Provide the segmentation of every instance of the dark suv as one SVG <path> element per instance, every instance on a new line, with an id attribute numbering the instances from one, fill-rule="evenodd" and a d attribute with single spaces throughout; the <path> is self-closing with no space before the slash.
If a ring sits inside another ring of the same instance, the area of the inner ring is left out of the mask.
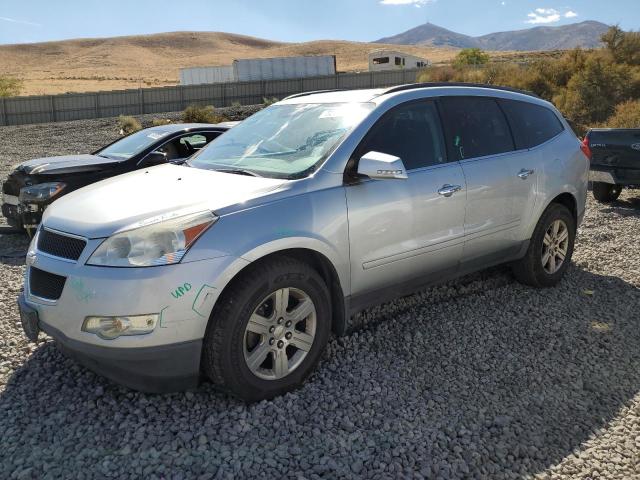
<path id="1" fill-rule="evenodd" d="M 38 225 L 47 206 L 62 195 L 95 182 L 141 168 L 166 163 L 181 163 L 231 127 L 233 122 L 218 124 L 173 124 L 145 129 L 120 139 L 91 154 L 72 155 L 33 159 L 20 164 L 11 172 L 2 186 L 3 197 L 2 213 L 7 219 L 9 225 L 29 231 Z"/>

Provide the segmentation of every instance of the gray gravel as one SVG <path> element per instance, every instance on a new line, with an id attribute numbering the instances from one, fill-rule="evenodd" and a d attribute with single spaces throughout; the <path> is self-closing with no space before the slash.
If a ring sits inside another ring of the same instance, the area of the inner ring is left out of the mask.
<path id="1" fill-rule="evenodd" d="M 371 309 L 359 317 L 361 329 L 345 338 L 332 339 L 320 368 L 302 389 L 275 400 L 247 406 L 216 392 L 208 383 L 190 393 L 145 396 L 110 383 L 62 356 L 51 342 L 27 343 L 20 329 L 15 301 L 24 268 L 22 260 L 1 255 L 26 249 L 24 237 L 0 234 L 0 329 L 0 478 L 110 477 L 195 478 L 639 478 L 640 470 L 640 192 L 625 192 L 613 206 L 601 206 L 590 200 L 571 268 L 558 288 L 537 291 L 517 284 L 505 268 L 496 268 Z M 82 142 L 98 145 L 112 135 L 113 124 L 102 120 L 44 127 L 0 128 L 0 162 L 5 170 L 14 160 L 75 149 Z"/>

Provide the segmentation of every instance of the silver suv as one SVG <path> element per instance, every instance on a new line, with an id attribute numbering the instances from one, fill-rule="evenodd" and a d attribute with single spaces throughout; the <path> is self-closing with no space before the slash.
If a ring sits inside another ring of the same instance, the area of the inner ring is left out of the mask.
<path id="1" fill-rule="evenodd" d="M 584 214 L 589 164 L 572 129 L 551 104 L 523 92 L 477 86 L 417 84 L 386 89 L 318 92 L 292 96 L 257 113 L 217 139 L 183 165 L 162 165 L 111 178 L 71 193 L 49 206 L 28 253 L 24 292 L 19 301 L 25 333 L 34 340 L 42 329 L 60 346 L 90 368 L 118 382 L 143 391 L 163 391 L 193 387 L 203 374 L 224 390 L 248 401 L 273 397 L 299 386 L 316 367 L 332 330 L 340 335 L 349 330 L 351 316 L 361 309 L 439 282 L 496 264 L 511 263 L 516 279 L 535 287 L 551 287 L 561 279 L 570 263 L 577 227 Z"/>

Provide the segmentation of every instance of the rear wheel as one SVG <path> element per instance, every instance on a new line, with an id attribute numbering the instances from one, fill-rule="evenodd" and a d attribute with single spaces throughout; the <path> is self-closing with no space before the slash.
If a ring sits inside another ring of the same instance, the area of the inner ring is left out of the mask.
<path id="1" fill-rule="evenodd" d="M 326 285 L 316 271 L 307 265 L 292 258 L 281 257 L 253 267 L 232 282 L 219 301 L 210 319 L 203 346 L 202 368 L 205 374 L 220 388 L 246 401 L 257 401 L 283 394 L 300 386 L 315 368 L 325 347 L 330 333 L 331 319 L 330 297 Z"/>
<path id="2" fill-rule="evenodd" d="M 605 203 L 609 203 L 615 201 L 620 195 L 622 190 L 622 186 L 600 182 L 593 182 L 592 189 L 594 198 L 600 202 Z"/>
<path id="3" fill-rule="evenodd" d="M 549 206 L 542 215 L 534 231 L 525 257 L 514 264 L 513 270 L 517 280 L 524 284 L 536 287 L 548 287 L 556 285 L 562 278 L 570 262 L 574 247 L 576 226 L 574 218 L 568 209 L 563 205 L 555 203 Z"/>

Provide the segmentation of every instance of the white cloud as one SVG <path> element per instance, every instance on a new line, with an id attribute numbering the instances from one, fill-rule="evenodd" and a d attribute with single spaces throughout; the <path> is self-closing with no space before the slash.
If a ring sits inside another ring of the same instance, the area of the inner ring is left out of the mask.
<path id="1" fill-rule="evenodd" d="M 569 10 L 563 13 L 553 8 L 537 8 L 532 12 L 527 15 L 528 19 L 524 23 L 535 24 L 542 24 L 555 23 L 561 20 L 561 18 L 573 18 L 579 16 L 576 12 Z"/>
<path id="2" fill-rule="evenodd" d="M 0 17 L 0 21 L 4 21 L 5 22 L 18 24 L 32 26 L 39 27 L 43 26 L 41 24 L 33 22 L 22 20 L 6 17 Z"/>
<path id="3" fill-rule="evenodd" d="M 380 0 L 379 3 L 383 5 L 412 5 L 419 8 L 429 3 L 436 1 L 437 0 Z"/>
<path id="4" fill-rule="evenodd" d="M 559 21 L 561 17 L 560 13 L 556 10 L 552 8 L 538 8 L 533 12 L 529 13 L 527 16 L 529 19 L 525 23 L 534 24 L 539 24 L 554 23 Z"/>

